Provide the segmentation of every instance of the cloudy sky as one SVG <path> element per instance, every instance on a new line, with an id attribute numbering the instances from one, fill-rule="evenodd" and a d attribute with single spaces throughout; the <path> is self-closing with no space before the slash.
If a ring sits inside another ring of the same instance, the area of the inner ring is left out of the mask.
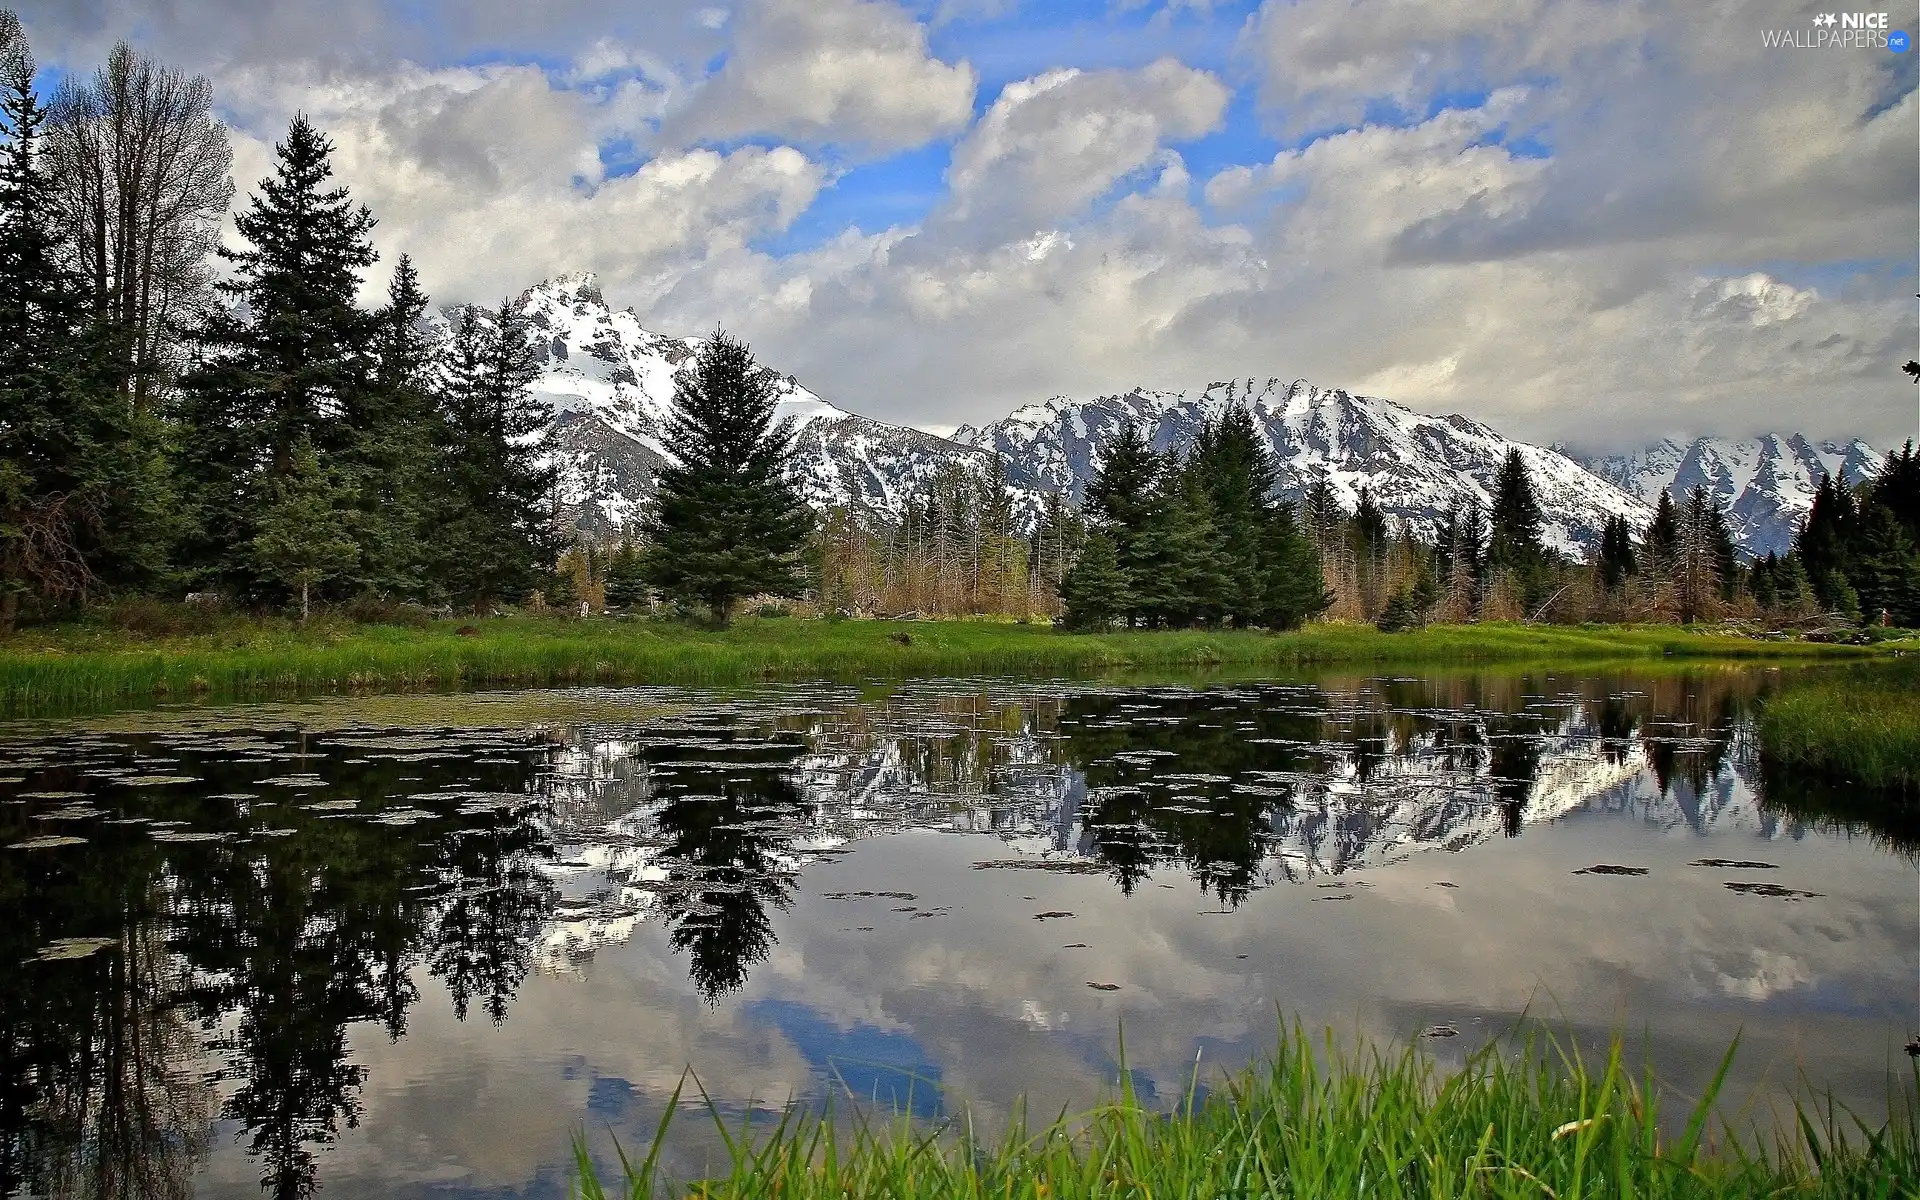
<path id="1" fill-rule="evenodd" d="M 1046 395 L 1195 387 L 1233 376 L 1300 377 L 1484 419 L 1515 435 L 1609 449 L 1664 435 L 1794 430 L 1890 443 L 1916 432 L 1915 390 L 1897 366 L 1920 351 L 1915 249 L 1920 223 L 1920 51 L 1764 48 L 1766 30 L 1812 31 L 1813 5 L 1781 0 L 566 0 L 14 0 L 49 77 L 93 68 L 117 39 L 213 80 L 244 191 L 267 170 L 274 138 L 302 110 L 336 139 L 340 174 L 377 213 L 382 254 L 412 253 L 441 300 L 491 300 L 561 271 L 596 270 L 609 297 L 664 333 L 734 328 L 768 361 L 853 411 L 937 429 L 990 419 Z M 1892 27 L 1920 28 L 1913 0 L 1902 0 Z"/>

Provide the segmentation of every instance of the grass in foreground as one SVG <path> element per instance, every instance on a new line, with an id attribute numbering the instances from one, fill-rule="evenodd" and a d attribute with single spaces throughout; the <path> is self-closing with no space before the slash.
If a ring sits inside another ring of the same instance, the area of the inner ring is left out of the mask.
<path id="1" fill-rule="evenodd" d="M 1909 658 L 1872 669 L 1825 674 L 1797 682 L 1766 702 L 1758 724 L 1762 755 L 1771 764 L 1871 788 L 1920 796 L 1920 660 Z"/>
<path id="2" fill-rule="evenodd" d="M 964 1115 L 937 1130 L 900 1122 L 839 1127 L 831 1117 L 792 1111 L 764 1133 L 732 1129 L 713 1117 L 730 1158 L 722 1175 L 678 1184 L 663 1178 L 658 1163 L 679 1091 L 643 1159 L 622 1156 L 623 1176 L 610 1187 L 599 1180 L 583 1139 L 576 1138 L 573 1198 L 677 1196 L 854 1200 L 863 1197 L 1145 1198 L 1200 1197 L 1529 1197 L 1908 1197 L 1920 1187 L 1920 1130 L 1915 1129 L 1916 1091 L 1902 1090 L 1891 1122 L 1875 1129 L 1830 1104 L 1802 1106 L 1771 1135 L 1739 1133 L 1716 1117 L 1716 1100 L 1734 1052 L 1731 1048 L 1706 1093 L 1678 1123 L 1661 1118 L 1655 1079 L 1627 1068 L 1617 1042 L 1597 1075 L 1546 1040 L 1528 1039 L 1517 1055 L 1502 1059 L 1498 1042 L 1472 1057 L 1463 1071 L 1446 1077 L 1419 1050 L 1340 1052 L 1331 1042 L 1318 1049 L 1298 1027 L 1283 1033 L 1272 1060 L 1168 1115 L 1146 1108 L 1126 1083 L 1116 1101 L 1036 1130 L 1018 1126 L 994 1145 L 981 1143 Z"/>
<path id="3" fill-rule="evenodd" d="M 0 642 L 0 695 L 11 712 L 95 706 L 204 694 L 237 697 L 324 691 L 387 691 L 510 685 L 742 682 L 763 679 L 893 677 L 939 674 L 1090 674 L 1120 670 L 1235 666 L 1277 668 L 1345 663 L 1470 664 L 1505 662 L 1584 662 L 1663 657 L 1773 658 L 1864 654 L 1859 648 L 1767 641 L 1667 627 L 1471 625 L 1384 635 L 1367 626 L 1315 625 L 1293 633 L 1194 631 L 1068 634 L 1044 626 L 985 621 L 900 622 L 745 619 L 723 632 L 664 622 L 509 617 L 472 622 L 438 621 L 419 628 L 327 622 L 308 627 L 238 623 L 202 634 L 147 638 L 104 627 L 74 626 L 24 633 Z"/>

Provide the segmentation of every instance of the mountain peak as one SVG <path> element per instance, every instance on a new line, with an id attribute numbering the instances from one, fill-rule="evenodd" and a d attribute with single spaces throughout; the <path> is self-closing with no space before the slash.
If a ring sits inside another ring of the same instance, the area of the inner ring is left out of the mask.
<path id="1" fill-rule="evenodd" d="M 1801 434 L 1768 433 L 1745 439 L 1701 437 L 1685 443 L 1666 437 L 1634 453 L 1597 456 L 1581 460 L 1589 469 L 1651 505 L 1665 492 L 1682 498 L 1696 486 L 1704 486 L 1727 508 L 1736 542 L 1747 552 L 1757 556 L 1789 550 L 1797 526 L 1809 511 L 1822 475 L 1831 475 L 1857 485 L 1873 474 L 1883 456 L 1862 440 L 1813 442 Z"/>
<path id="2" fill-rule="evenodd" d="M 579 271 L 559 274 L 529 289 L 525 296 L 541 294 L 567 304 L 584 304 L 605 308 L 607 305 L 596 273 L 591 271 Z"/>

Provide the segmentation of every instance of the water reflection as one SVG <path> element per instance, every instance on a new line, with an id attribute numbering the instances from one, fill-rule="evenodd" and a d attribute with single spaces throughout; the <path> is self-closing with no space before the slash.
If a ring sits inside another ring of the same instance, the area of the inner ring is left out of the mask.
<path id="1" fill-rule="evenodd" d="M 355 725 L 351 708 L 140 718 L 118 732 L 15 728 L 0 769 L 0 988 L 0 1194 L 186 1196 L 217 1135 L 244 1146 L 268 1195 L 306 1196 L 320 1183 L 324 1148 L 358 1124 L 368 1069 L 353 1038 L 402 1039 L 432 980 L 457 1019 L 504 1023 L 532 971 L 584 971 L 596 952 L 654 921 L 707 1003 L 736 994 L 771 952 L 809 864 L 849 854 L 861 840 L 912 829 L 988 836 L 978 887 L 1016 891 L 1024 870 L 1106 874 L 1127 895 L 1171 867 L 1230 910 L 1264 887 L 1333 877 L 1419 853 L 1509 838 L 1580 809 L 1698 832 L 1739 824 L 1766 836 L 1797 836 L 1810 825 L 1860 832 L 1910 856 L 1920 840 L 1911 812 L 1758 770 L 1747 717 L 1768 676 L 1754 671 L 1640 677 L 1349 679 L 1188 689 L 917 683 L 867 697 L 843 688 L 773 689 L 727 700 L 661 691 L 604 695 L 585 719 L 475 730 Z M 909 892 L 881 892 L 908 919 L 944 915 Z"/>

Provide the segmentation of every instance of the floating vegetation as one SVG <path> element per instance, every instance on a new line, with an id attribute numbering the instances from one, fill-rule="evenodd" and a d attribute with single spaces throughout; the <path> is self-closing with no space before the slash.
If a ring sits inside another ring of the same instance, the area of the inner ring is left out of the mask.
<path id="1" fill-rule="evenodd" d="M 1724 887 L 1737 893 L 1796 901 L 1821 897 L 1819 893 L 1793 889 L 1770 883 L 1729 881 L 1724 883 Z"/>
<path id="2" fill-rule="evenodd" d="M 67 835 L 46 835 L 8 844 L 8 849 L 35 851 L 87 844 L 87 838 Z"/>
<path id="3" fill-rule="evenodd" d="M 972 864 L 972 870 L 1007 870 L 1036 871 L 1067 874 L 1104 874 L 1109 869 L 1105 864 L 1081 858 L 1065 859 L 1005 859 L 977 861 Z"/>
<path id="4" fill-rule="evenodd" d="M 1611 864 L 1597 864 L 1592 866 L 1574 871 L 1575 875 L 1643 876 L 1649 873 L 1649 868 Z"/>
<path id="5" fill-rule="evenodd" d="M 106 949 L 119 946 L 117 939 L 107 938 L 74 937 L 55 939 L 39 949 L 32 961 L 60 961 L 84 958 Z"/>
<path id="6" fill-rule="evenodd" d="M 1754 870 L 1763 869 L 1778 869 L 1776 864 L 1759 861 L 1715 858 L 1707 858 L 1691 861 L 1688 865 L 1692 866 L 1722 869 Z"/>

